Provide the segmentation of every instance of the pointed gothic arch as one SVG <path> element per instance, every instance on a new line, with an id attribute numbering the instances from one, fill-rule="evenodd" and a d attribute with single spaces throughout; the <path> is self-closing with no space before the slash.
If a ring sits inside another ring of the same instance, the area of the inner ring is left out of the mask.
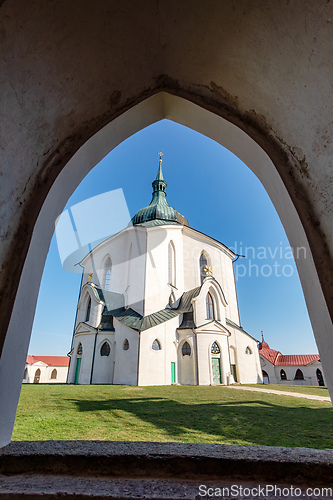
<path id="1" fill-rule="evenodd" d="M 104 290 L 109 291 L 110 289 L 111 276 L 112 268 L 112 263 L 111 258 L 109 255 L 105 258 L 103 268 L 103 277 L 102 286 Z"/>
<path id="2" fill-rule="evenodd" d="M 40 383 L 41 371 L 39 368 L 35 371 L 34 379 L 34 383 Z"/>
<path id="3" fill-rule="evenodd" d="M 215 319 L 215 306 L 213 298 L 209 290 L 206 295 L 206 319 L 211 320 Z"/>
<path id="4" fill-rule="evenodd" d="M 92 303 L 90 294 L 87 294 L 86 302 L 85 317 L 85 322 L 89 322 L 91 313 L 91 307 Z"/>
<path id="5" fill-rule="evenodd" d="M 304 254 L 300 254 L 297 265 L 329 388 L 333 391 L 333 369 L 330 364 L 333 351 L 333 338 L 329 333 L 332 327 L 333 303 L 332 290 L 327 281 L 327 269 L 332 267 L 327 255 L 325 238 L 317 231 L 314 218 L 305 215 L 314 210 L 315 202 L 304 193 L 304 198 L 296 194 L 297 179 L 290 176 L 290 172 L 302 171 L 302 165 L 293 154 L 281 154 L 288 146 L 257 123 L 254 128 L 251 120 L 232 105 L 227 109 L 219 103 L 214 104 L 203 95 L 199 99 L 188 90 L 182 89 L 182 98 L 163 91 L 158 88 L 145 100 L 135 105 L 140 99 L 132 99 L 133 107 L 126 107 L 126 114 L 122 110 L 104 126 L 106 120 L 94 120 L 94 130 L 100 128 L 95 135 L 87 129 L 86 134 L 70 142 L 66 138 L 73 136 L 64 130 L 63 140 L 56 152 L 58 170 L 54 172 L 54 176 L 29 198 L 34 201 L 33 210 L 25 210 L 29 217 L 27 245 L 22 246 L 16 241 L 20 254 L 14 257 L 20 259 L 22 266 L 13 266 L 17 271 L 11 280 L 4 275 L 6 286 L 11 282 L 7 295 L 1 306 L 1 316 L 4 329 L 0 342 L 2 372 L 6 374 L 0 393 L 3 403 L 3 417 L 7 423 L 0 444 L 8 443 L 15 416 L 12 400 L 18 401 L 21 383 L 20 368 L 25 362 L 25 352 L 13 359 L 13 348 L 20 340 L 17 333 L 25 331 L 28 339 L 33 321 L 34 309 L 37 299 L 41 274 L 53 232 L 52 225 L 57 216 L 62 210 L 70 195 L 90 169 L 111 150 L 126 138 L 155 121 L 166 117 L 204 134 L 226 147 L 244 161 L 263 183 L 279 215 L 292 247 L 304 249 Z M 41 174 L 48 160 L 47 155 L 36 171 L 36 176 Z M 12 391 L 5 391 L 7 381 L 11 384 Z M 300 199 L 306 199 L 310 203 L 304 204 Z M 24 298 L 30 296 L 29 304 Z M 55 154 L 51 147 L 51 157 Z M 8 341 L 3 343 L 7 335 Z"/>
<path id="6" fill-rule="evenodd" d="M 199 269 L 200 283 L 202 284 L 207 275 L 205 271 L 208 267 L 212 267 L 211 263 L 211 259 L 210 256 L 207 251 L 203 250 L 200 255 L 199 260 Z"/>
<path id="7" fill-rule="evenodd" d="M 111 348 L 109 343 L 106 339 L 102 344 L 100 348 L 100 356 L 105 357 L 106 357 L 110 356 L 111 350 Z"/>
<path id="8" fill-rule="evenodd" d="M 176 287 L 176 253 L 175 246 L 172 240 L 170 240 L 168 247 L 168 283 L 173 286 Z"/>

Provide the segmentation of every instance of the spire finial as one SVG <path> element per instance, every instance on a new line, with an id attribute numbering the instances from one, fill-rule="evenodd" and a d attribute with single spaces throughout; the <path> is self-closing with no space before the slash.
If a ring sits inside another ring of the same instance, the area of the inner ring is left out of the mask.
<path id="1" fill-rule="evenodd" d="M 163 177 L 162 168 L 162 159 L 163 153 L 161 152 L 159 152 L 159 167 L 157 175 L 156 180 L 165 182 Z M 165 186 L 166 188 L 166 185 Z"/>
<path id="2" fill-rule="evenodd" d="M 262 343 L 264 340 L 264 336 L 263 331 L 261 331 L 262 339 Z"/>

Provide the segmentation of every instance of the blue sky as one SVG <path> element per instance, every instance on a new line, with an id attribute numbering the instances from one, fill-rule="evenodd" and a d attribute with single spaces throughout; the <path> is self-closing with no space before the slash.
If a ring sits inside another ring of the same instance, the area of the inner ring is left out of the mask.
<path id="1" fill-rule="evenodd" d="M 122 188 L 131 217 L 150 202 L 152 189 L 151 184 L 156 175 L 158 166 L 158 152 L 163 151 L 163 171 L 167 186 L 167 202 L 188 218 L 190 226 L 220 241 L 238 253 L 247 253 L 247 258 L 241 258 L 234 264 L 242 327 L 259 340 L 263 329 L 266 341 L 274 348 L 285 354 L 316 353 L 317 349 L 294 261 L 291 257 L 288 241 L 276 211 L 260 182 L 244 163 L 220 145 L 198 133 L 166 119 L 145 129 L 126 140 L 102 160 L 84 179 L 67 203 L 67 208 L 96 195 Z M 70 348 L 81 276 L 64 270 L 60 261 L 56 238 L 52 238 L 41 284 L 29 350 L 29 354 L 42 355 L 66 355 Z"/>

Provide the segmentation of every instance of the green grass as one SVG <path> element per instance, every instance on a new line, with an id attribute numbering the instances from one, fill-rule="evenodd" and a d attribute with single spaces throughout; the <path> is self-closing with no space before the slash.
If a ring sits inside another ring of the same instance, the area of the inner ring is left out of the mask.
<path id="1" fill-rule="evenodd" d="M 303 394 L 312 395 L 316 395 L 325 397 L 329 397 L 329 393 L 327 387 L 311 386 L 305 386 L 287 385 L 273 384 L 261 385 L 259 386 L 255 384 L 247 384 L 248 387 L 259 387 L 265 389 L 271 389 L 290 392 L 294 392 Z"/>
<path id="2" fill-rule="evenodd" d="M 139 388 L 135 387 L 106 385 L 92 386 L 56 385 L 44 385 L 25 384 L 22 389 L 13 436 L 13 440 L 113 440 L 175 442 L 193 442 L 285 446 L 294 447 L 333 448 L 333 409 L 328 403 L 219 387 L 161 386 Z"/>

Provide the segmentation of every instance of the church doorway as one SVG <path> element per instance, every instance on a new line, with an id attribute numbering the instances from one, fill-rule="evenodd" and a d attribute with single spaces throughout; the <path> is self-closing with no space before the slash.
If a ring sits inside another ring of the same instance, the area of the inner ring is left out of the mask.
<path id="1" fill-rule="evenodd" d="M 173 385 L 176 381 L 175 363 L 176 362 L 171 362 L 171 382 Z"/>
<path id="2" fill-rule="evenodd" d="M 214 342 L 211 347 L 211 355 L 212 377 L 212 382 L 214 385 L 223 383 L 222 382 L 221 377 L 221 353 L 220 348 L 217 342 Z"/>
<path id="3" fill-rule="evenodd" d="M 231 374 L 234 380 L 234 382 L 236 382 L 238 381 L 237 376 L 237 369 L 236 356 L 236 352 L 234 347 L 232 345 L 230 348 L 230 362 Z"/>
<path id="4" fill-rule="evenodd" d="M 78 384 L 79 383 L 80 371 L 81 367 L 82 355 L 83 351 L 82 344 L 80 343 L 77 350 L 77 354 L 75 371 L 74 384 Z"/>
<path id="5" fill-rule="evenodd" d="M 262 372 L 263 376 L 263 384 L 269 384 L 269 376 L 266 371 L 263 370 Z"/>
<path id="6" fill-rule="evenodd" d="M 316 372 L 318 384 L 320 386 L 325 386 L 325 385 L 322 373 L 320 369 L 317 369 Z"/>
<path id="7" fill-rule="evenodd" d="M 37 369 L 35 373 L 34 379 L 34 383 L 39 383 L 40 381 L 41 370 L 39 369 Z"/>
<path id="8" fill-rule="evenodd" d="M 74 384 L 78 384 L 79 380 L 79 376 L 80 372 L 82 358 L 77 358 L 76 365 L 75 373 Z"/>

